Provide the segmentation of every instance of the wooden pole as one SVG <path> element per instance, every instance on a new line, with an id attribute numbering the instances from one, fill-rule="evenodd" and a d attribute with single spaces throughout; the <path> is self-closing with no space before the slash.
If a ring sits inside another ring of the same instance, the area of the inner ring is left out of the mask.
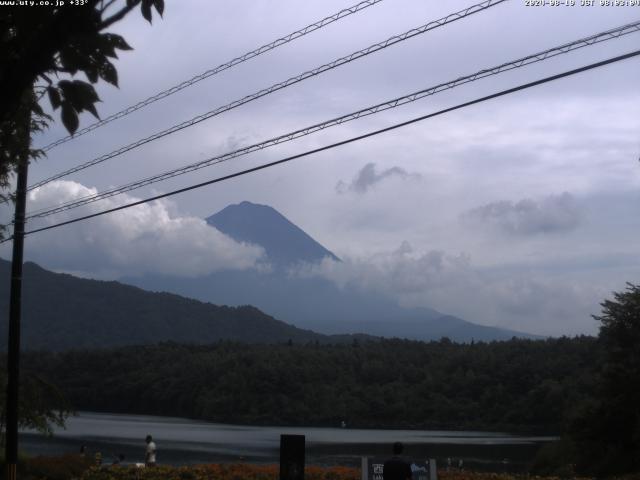
<path id="1" fill-rule="evenodd" d="M 22 280 L 24 241 L 24 232 L 29 154 L 29 131 L 27 128 L 25 150 L 21 156 L 17 171 L 16 201 L 15 206 L 13 242 L 11 274 L 7 366 L 8 374 L 6 412 L 6 433 L 5 456 L 8 480 L 15 480 L 18 457 L 18 421 L 19 387 L 20 335 L 22 288 Z"/>

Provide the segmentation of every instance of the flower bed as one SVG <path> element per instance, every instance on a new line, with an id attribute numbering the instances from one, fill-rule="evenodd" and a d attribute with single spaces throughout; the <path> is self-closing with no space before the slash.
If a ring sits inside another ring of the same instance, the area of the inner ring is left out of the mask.
<path id="1" fill-rule="evenodd" d="M 92 468 L 84 473 L 81 480 L 277 480 L 279 475 L 279 467 L 274 465 L 227 464 L 213 464 L 209 465 L 186 466 L 182 467 L 158 466 L 150 468 L 123 467 L 117 466 L 102 468 Z M 305 471 L 305 480 L 360 480 L 360 469 L 344 467 L 326 467 L 306 466 Z"/>
<path id="2" fill-rule="evenodd" d="M 39 457 L 27 460 L 19 478 L 31 480 L 277 480 L 279 476 L 279 465 L 228 464 L 212 464 L 176 467 L 159 465 L 151 468 L 139 468 L 132 466 L 106 466 L 100 467 L 90 466 L 92 462 L 72 454 L 60 457 Z M 480 473 L 463 470 L 442 471 L 438 473 L 438 480 L 562 480 L 558 477 L 542 477 L 501 473 Z M 329 467 L 305 466 L 305 480 L 360 480 L 360 469 L 347 467 Z M 640 480 L 640 474 L 609 479 L 612 480 Z M 573 477 L 570 480 L 591 480 L 585 478 Z"/>

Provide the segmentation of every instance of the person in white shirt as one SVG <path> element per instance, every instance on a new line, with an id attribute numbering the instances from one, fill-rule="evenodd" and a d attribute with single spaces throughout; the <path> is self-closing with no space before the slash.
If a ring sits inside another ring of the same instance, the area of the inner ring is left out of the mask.
<path id="1" fill-rule="evenodd" d="M 147 445 L 146 449 L 145 458 L 145 465 L 148 467 L 155 466 L 156 462 L 156 444 L 154 443 L 151 435 L 147 435 L 146 440 L 145 439 Z"/>

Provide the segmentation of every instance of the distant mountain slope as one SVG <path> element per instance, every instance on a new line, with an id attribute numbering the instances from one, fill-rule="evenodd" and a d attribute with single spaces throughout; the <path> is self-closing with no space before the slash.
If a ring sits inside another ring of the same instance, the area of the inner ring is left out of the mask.
<path id="1" fill-rule="evenodd" d="M 522 332 L 475 324 L 428 308 L 409 309 L 398 306 L 393 300 L 380 295 L 348 287 L 338 288 L 333 282 L 319 277 L 299 278 L 288 276 L 286 272 L 224 271 L 197 278 L 187 278 L 157 275 L 123 279 L 124 282 L 154 291 L 169 291 L 200 300 L 231 305 L 251 304 L 288 323 L 324 334 L 344 334 L 363 333 L 376 336 L 394 337 L 428 341 L 447 337 L 457 342 L 504 340 L 514 338 L 539 338 Z"/>
<path id="2" fill-rule="evenodd" d="M 153 344 L 164 341 L 204 344 L 223 339 L 252 343 L 296 342 L 319 341 L 323 343 L 353 340 L 345 337 L 329 337 L 297 328 L 275 319 L 251 306 L 227 307 L 213 305 L 167 293 L 153 293 L 120 283 L 89 280 L 51 272 L 29 262 L 24 264 L 22 346 L 27 349 L 63 350 L 73 348 L 98 348 L 139 344 Z M 9 262 L 0 259 L 0 349 L 6 349 L 10 267 Z"/>
<path id="3" fill-rule="evenodd" d="M 206 219 L 207 223 L 211 225 L 237 241 L 256 244 L 263 247 L 269 259 L 277 266 L 287 266 L 300 262 L 312 263 L 321 261 L 326 256 L 338 261 L 336 256 L 317 242 L 297 226 L 271 207 L 252 203 L 245 201 L 239 204 L 231 205 Z"/>
<path id="4" fill-rule="evenodd" d="M 124 282 L 155 291 L 167 291 L 209 302 L 228 305 L 252 305 L 288 323 L 326 334 L 364 333 L 378 336 L 408 338 L 419 340 L 438 340 L 444 336 L 456 341 L 478 341 L 505 340 L 514 337 L 535 338 L 525 333 L 479 325 L 427 308 L 403 309 L 392 299 L 379 294 L 348 286 L 341 288 L 329 280 L 316 276 L 304 278 L 290 274 L 288 267 L 300 262 L 315 263 L 326 257 L 338 258 L 271 207 L 243 202 L 236 205 L 231 205 L 206 219 L 208 223 L 238 241 L 248 242 L 262 246 L 276 268 L 269 272 L 247 271 L 221 271 L 197 278 L 188 278 L 151 274 L 140 277 L 123 279 Z"/>

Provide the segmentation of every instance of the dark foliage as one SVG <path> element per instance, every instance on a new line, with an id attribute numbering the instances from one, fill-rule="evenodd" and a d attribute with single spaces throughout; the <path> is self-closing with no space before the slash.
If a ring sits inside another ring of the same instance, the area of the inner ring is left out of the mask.
<path id="1" fill-rule="evenodd" d="M 92 460 L 76 454 L 61 455 L 63 456 L 49 457 L 40 456 L 29 458 L 20 458 L 18 465 L 18 477 L 22 480 L 61 480 L 78 479 L 96 463 Z M 6 471 L 4 459 L 0 459 L 0 479 L 7 478 L 3 475 Z"/>
<path id="2" fill-rule="evenodd" d="M 597 389 L 594 396 L 574 417 L 571 427 L 571 437 L 576 445 L 577 459 L 577 467 L 579 471 L 592 474 L 636 472 L 640 470 L 640 286 L 630 284 L 625 292 L 614 293 L 614 299 L 602 302 L 602 315 L 593 317 L 601 323 L 599 339 L 600 349 L 603 353 L 599 363 Z"/>
<path id="3" fill-rule="evenodd" d="M 573 461 L 576 456 L 575 445 L 570 441 L 566 439 L 562 439 L 544 444 L 537 453 L 530 467 L 530 473 L 538 476 L 549 477 L 572 478 L 576 478 Z"/>
<path id="4" fill-rule="evenodd" d="M 87 0 L 84 5 L 73 8 L 63 6 L 51 8 L 4 8 L 0 10 L 0 119 L 0 125 L 4 128 L 7 122 L 16 120 L 24 95 L 35 88 L 37 93 L 47 95 L 54 110 L 60 109 L 62 121 L 69 132 L 74 133 L 78 125 L 78 114 L 86 110 L 97 117 L 96 103 L 99 99 L 92 85 L 100 79 L 117 86 L 117 72 L 110 59 L 117 58 L 116 50 L 130 50 L 131 48 L 121 36 L 103 32 L 139 5 L 144 18 L 151 22 L 152 18 L 151 9 L 152 5 L 162 15 L 164 8 L 164 0 L 128 0 L 124 2 L 113 1 Z M 81 71 L 90 82 L 79 80 L 57 79 L 58 75 L 75 75 Z"/>
<path id="5" fill-rule="evenodd" d="M 86 111 L 98 118 L 96 105 L 100 100 L 93 86 L 101 79 L 114 86 L 118 86 L 117 71 L 111 60 L 117 58 L 117 50 L 132 49 L 120 35 L 103 32 L 139 5 L 143 16 L 151 23 L 153 6 L 161 16 L 164 10 L 164 0 L 116 0 L 105 2 L 101 0 L 87 0 L 78 6 L 36 6 L 28 8 L 0 8 L 0 147 L 0 192 L 9 188 L 11 175 L 16 171 L 17 166 L 36 159 L 43 155 L 43 151 L 31 148 L 31 135 L 45 129 L 52 118 L 44 113 L 40 101 L 46 95 L 53 110 L 59 110 L 61 120 L 71 135 L 79 127 L 79 114 Z M 73 77 L 82 72 L 89 82 Z M 0 239 L 5 235 L 6 226 L 0 227 Z M 0 201 L 5 201 L 10 195 L 0 193 Z"/>
<path id="6" fill-rule="evenodd" d="M 35 430 L 43 434 L 52 435 L 54 427 L 63 427 L 66 418 L 73 413 L 68 402 L 57 387 L 44 379 L 39 373 L 26 369 L 21 372 L 20 391 L 20 400 L 18 412 L 18 424 L 22 428 Z M 0 400 L 0 437 L 4 437 L 5 431 L 4 416 L 6 404 L 6 395 L 1 395 Z M 6 362 L 2 361 L 0 365 L 0 386 L 5 392 L 7 383 L 6 370 Z"/>
<path id="7" fill-rule="evenodd" d="M 446 341 L 428 343 L 394 340 L 336 345 L 303 344 L 255 345 L 220 343 L 210 346 L 167 344 L 100 351 L 76 351 L 64 353 L 31 353 L 25 357 L 25 364 L 41 372 L 58 385 L 77 409 L 86 410 L 182 416 L 231 423 L 308 425 L 337 425 L 344 419 L 351 426 L 498 429 L 559 433 L 563 426 L 563 418 L 581 402 L 592 386 L 595 339 L 588 336 L 541 341 L 513 340 L 508 342 L 457 344 Z"/>
<path id="8" fill-rule="evenodd" d="M 54 274 L 32 263 L 25 263 L 24 268 L 22 345 L 27 349 L 63 350 L 73 348 L 101 348 L 135 344 L 153 344 L 169 340 L 188 343 L 209 343 L 222 339 L 259 343 L 292 341 L 299 342 L 316 341 L 353 341 L 351 336 L 334 338 L 297 328 L 275 319 L 251 306 L 237 307 L 218 306 L 166 293 L 154 293 L 118 283 L 82 279 L 65 274 Z M 8 312 L 9 270 L 11 264 L 0 259 L 0 312 Z M 6 346 L 6 315 L 0 315 L 0 350 Z"/>

